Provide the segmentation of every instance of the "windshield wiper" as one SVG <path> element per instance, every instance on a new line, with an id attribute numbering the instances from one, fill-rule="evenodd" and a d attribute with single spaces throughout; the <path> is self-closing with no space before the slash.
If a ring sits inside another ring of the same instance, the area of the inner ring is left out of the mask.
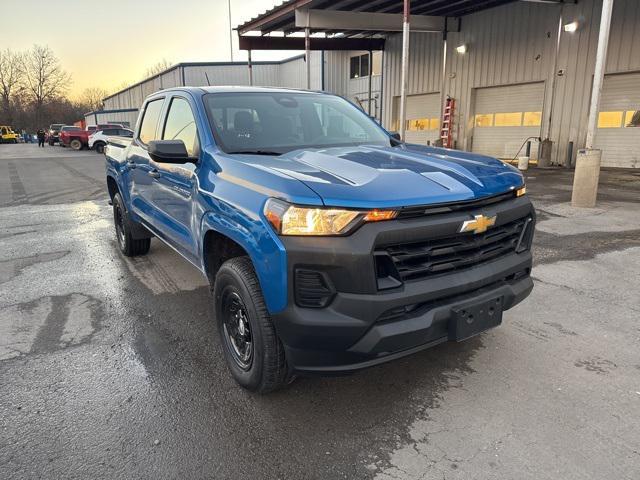
<path id="1" fill-rule="evenodd" d="M 265 155 L 271 155 L 278 156 L 283 155 L 281 154 L 283 153 L 279 152 L 264 150 L 241 150 L 243 151 L 238 151 L 226 152 L 229 154 L 244 154 Z"/>

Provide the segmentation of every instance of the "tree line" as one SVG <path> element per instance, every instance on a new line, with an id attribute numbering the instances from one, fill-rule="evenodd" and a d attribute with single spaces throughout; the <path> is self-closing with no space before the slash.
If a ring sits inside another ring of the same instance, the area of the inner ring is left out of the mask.
<path id="1" fill-rule="evenodd" d="M 67 95 L 72 83 L 72 76 L 64 70 L 59 59 L 48 46 L 34 45 L 31 49 L 24 51 L 13 51 L 9 49 L 0 52 L 0 125 L 10 125 L 18 132 L 25 130 L 31 134 L 40 128 L 46 128 L 53 123 L 65 123 L 70 124 L 84 117 L 85 112 L 102 109 L 102 99 L 110 93 L 102 88 L 87 88 L 77 99 L 71 100 Z"/>

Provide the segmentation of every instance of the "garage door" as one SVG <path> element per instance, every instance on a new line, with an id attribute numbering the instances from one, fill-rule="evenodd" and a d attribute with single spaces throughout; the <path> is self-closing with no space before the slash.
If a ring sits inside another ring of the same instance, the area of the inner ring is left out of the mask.
<path id="1" fill-rule="evenodd" d="M 406 122 L 405 141 L 410 143 L 424 144 L 422 145 L 432 144 L 438 139 L 439 134 L 440 97 L 439 93 L 433 93 L 429 94 L 411 95 L 407 96 L 406 111 Z M 394 97 L 394 126 L 393 130 L 399 131 L 399 124 L 398 120 L 400 108 L 400 96 Z"/>
<path id="2" fill-rule="evenodd" d="M 605 77 L 600 105 L 596 136 L 594 144 L 595 148 L 602 149 L 602 165 L 613 167 L 640 168 L 640 73 L 628 74 L 609 75 Z"/>
<path id="3" fill-rule="evenodd" d="M 512 159 L 528 137 L 538 137 L 540 133 L 544 88 L 544 82 L 476 89 L 474 128 L 473 132 L 472 151 L 504 159 Z M 532 139 L 531 158 L 537 158 L 538 142 Z M 525 153 L 524 147 L 520 155 Z"/>

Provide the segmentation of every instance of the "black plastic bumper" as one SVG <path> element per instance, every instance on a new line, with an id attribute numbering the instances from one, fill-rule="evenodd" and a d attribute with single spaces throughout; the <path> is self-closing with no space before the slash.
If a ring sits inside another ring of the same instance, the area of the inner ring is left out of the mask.
<path id="1" fill-rule="evenodd" d="M 533 288 L 530 272 L 532 261 L 530 250 L 510 253 L 472 267 L 405 283 L 395 289 L 378 291 L 373 252 L 377 245 L 398 239 L 414 239 L 453 233 L 468 216 L 470 212 L 457 212 L 439 216 L 367 225 L 349 237 L 308 239 L 291 237 L 283 239 L 288 255 L 289 279 L 288 308 L 272 317 L 278 333 L 284 345 L 290 369 L 300 373 L 322 373 L 327 374 L 354 371 L 398 358 L 446 341 L 449 337 L 449 324 L 456 307 L 501 297 L 503 311 L 507 310 L 526 298 Z M 303 268 L 322 272 L 336 291 L 326 308 L 304 308 L 295 304 L 295 268 Z M 525 215 L 536 217 L 528 200 L 518 199 L 493 208 L 491 214 L 497 213 L 499 221 L 507 222 Z M 399 309 L 401 313 L 389 315 Z"/>

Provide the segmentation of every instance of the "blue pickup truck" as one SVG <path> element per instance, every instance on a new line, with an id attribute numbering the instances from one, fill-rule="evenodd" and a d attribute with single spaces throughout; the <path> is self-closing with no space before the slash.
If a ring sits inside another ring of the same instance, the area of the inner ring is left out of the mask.
<path id="1" fill-rule="evenodd" d="M 524 299 L 532 291 L 531 252 L 535 215 L 520 172 L 496 159 L 460 151 L 403 143 L 349 102 L 337 96 L 324 93 L 271 88 L 193 87 L 164 90 L 145 99 L 132 140 L 112 138 L 106 150 L 106 173 L 119 249 L 127 256 L 147 254 L 154 235 L 172 248 L 208 277 L 213 295 L 215 319 L 229 370 L 238 383 L 251 391 L 268 392 L 303 374 L 334 374 L 350 372 L 402 357 L 445 341 L 461 341 L 502 323 L 502 313 Z"/>

